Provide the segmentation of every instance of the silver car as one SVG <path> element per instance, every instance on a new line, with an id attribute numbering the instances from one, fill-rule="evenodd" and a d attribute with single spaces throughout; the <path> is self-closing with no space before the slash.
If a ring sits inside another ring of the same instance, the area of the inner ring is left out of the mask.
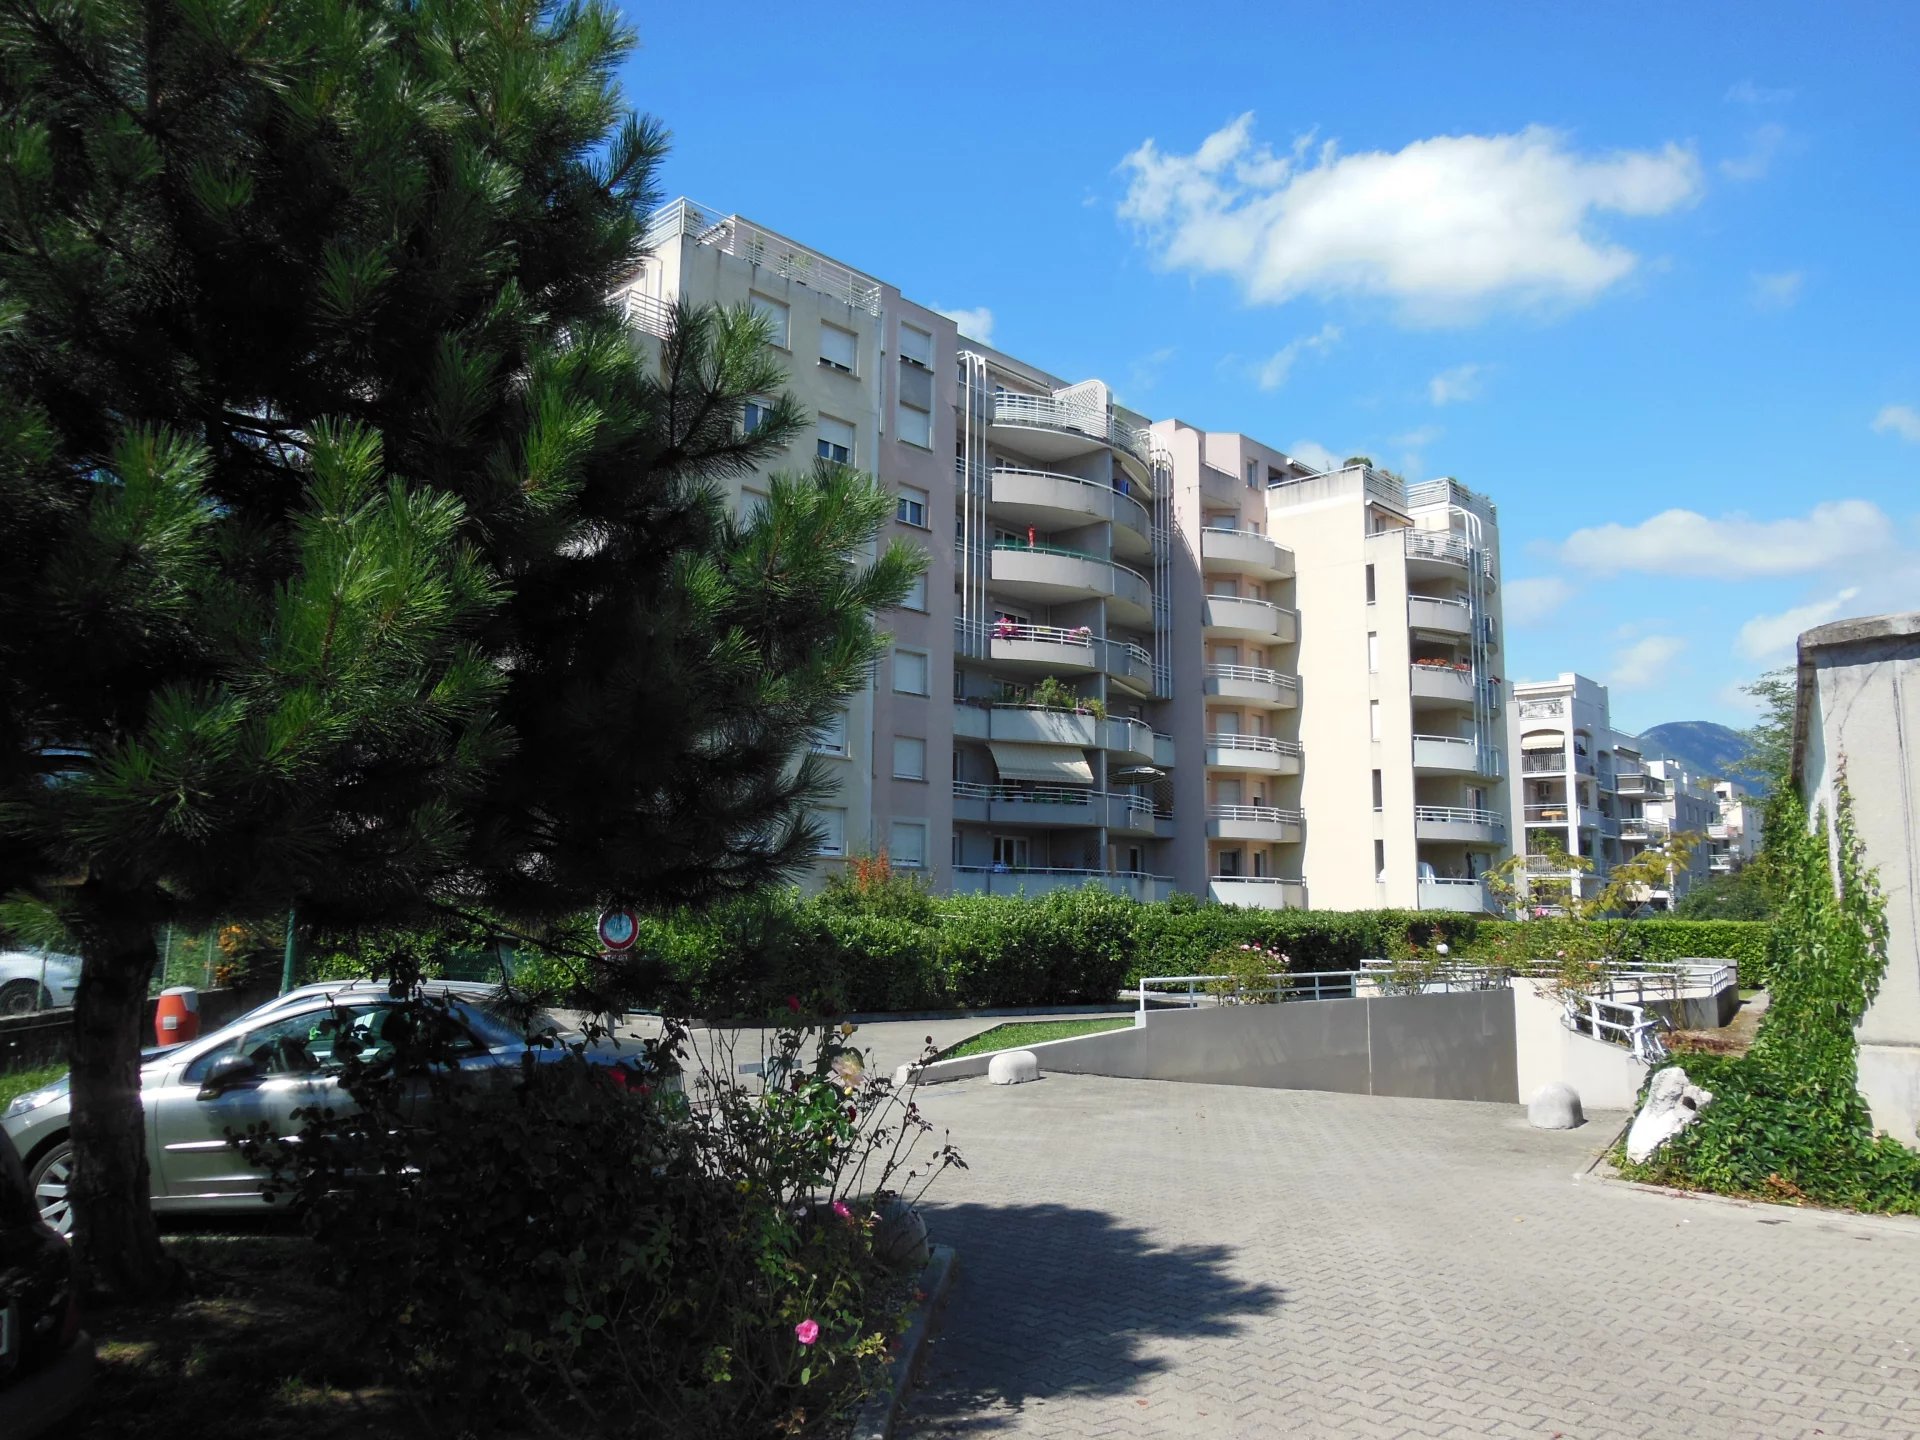
<path id="1" fill-rule="evenodd" d="M 258 1208 L 263 1202 L 261 1175 L 226 1137 L 263 1122 L 279 1137 L 296 1134 L 295 1108 L 348 1108 L 335 1051 L 350 1043 L 363 1059 L 376 1059 L 395 1045 L 395 1028 L 406 1023 L 405 1010 L 382 983 L 312 985 L 276 998 L 210 1035 L 180 1046 L 143 1053 L 141 1074 L 153 1208 L 162 1214 Z M 453 1063 L 462 1072 L 508 1074 L 530 1050 L 542 1061 L 560 1058 L 579 1037 L 542 1014 L 525 1023 L 496 1004 L 494 987 L 442 981 L 425 987 L 429 995 L 444 998 L 455 1026 Z M 23 1158 L 39 1212 L 57 1232 L 70 1233 L 73 1218 L 67 1192 L 72 1169 L 68 1079 L 16 1098 L 0 1121 Z M 638 1065 L 639 1051 L 601 1043 L 588 1053 L 598 1063 Z M 562 1045 L 541 1042 L 551 1033 Z"/>
<path id="2" fill-rule="evenodd" d="M 71 1005 L 80 980 L 81 963 L 78 958 L 44 951 L 8 951 L 0 954 L 0 1015 L 18 1015 Z"/>

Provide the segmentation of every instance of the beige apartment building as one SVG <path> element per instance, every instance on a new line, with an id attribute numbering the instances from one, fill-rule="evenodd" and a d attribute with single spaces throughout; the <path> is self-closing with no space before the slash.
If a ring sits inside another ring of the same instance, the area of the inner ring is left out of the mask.
<path id="1" fill-rule="evenodd" d="M 1483 874 L 1507 849 L 1496 515 L 1487 500 L 1448 480 L 1411 487 L 1366 465 L 1323 475 L 1239 434 L 1207 432 L 1127 411 L 1101 380 L 1061 377 L 960 334 L 954 322 L 875 279 L 740 216 L 676 200 L 655 217 L 649 258 L 627 292 L 628 312 L 642 336 L 662 334 L 674 302 L 748 304 L 767 316 L 790 373 L 788 388 L 817 418 L 792 467 L 825 457 L 871 471 L 896 497 L 894 532 L 924 546 L 932 559 L 924 585 L 884 621 L 893 643 L 871 686 L 816 743 L 841 780 L 838 801 L 821 812 L 823 872 L 862 851 L 882 850 L 944 891 L 1030 894 L 1092 882 L 1144 900 L 1182 891 L 1244 906 L 1484 908 Z M 749 479 L 735 497 L 744 514 L 765 494 Z"/>

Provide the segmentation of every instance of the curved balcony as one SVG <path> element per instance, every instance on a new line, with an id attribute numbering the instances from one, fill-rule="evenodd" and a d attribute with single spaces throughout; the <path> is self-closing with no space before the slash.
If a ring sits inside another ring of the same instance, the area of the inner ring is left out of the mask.
<path id="1" fill-rule="evenodd" d="M 1029 525 L 1052 529 L 1105 521 L 1117 527 L 1116 544 L 1124 537 L 1131 541 L 1131 553 L 1150 553 L 1150 516 L 1141 501 L 1105 483 L 1055 472 L 1021 467 L 996 466 L 991 474 L 990 513 L 1022 526 Z"/>
<path id="2" fill-rule="evenodd" d="M 985 657 L 1016 672 L 1057 674 L 1062 676 L 1089 675 L 1104 669 L 1109 648 L 1113 643 L 1094 636 L 1089 627 L 1069 628 L 1008 622 L 972 627 L 956 621 L 956 653 L 977 658 Z"/>
<path id="3" fill-rule="evenodd" d="M 1472 632 L 1471 608 L 1467 601 L 1423 596 L 1409 596 L 1408 601 L 1408 620 L 1411 628 L 1456 637 L 1469 637 Z"/>
<path id="4" fill-rule="evenodd" d="M 1208 807 L 1207 836 L 1212 839 L 1248 841 L 1258 843 L 1298 843 L 1302 837 L 1304 812 L 1270 807 L 1234 804 L 1216 804 Z"/>
<path id="5" fill-rule="evenodd" d="M 1151 654 L 1142 646 L 1128 641 L 1110 640 L 1105 643 L 1100 667 L 1111 680 L 1136 694 L 1143 696 L 1153 694 L 1154 680 Z"/>
<path id="6" fill-rule="evenodd" d="M 1505 818 L 1498 811 L 1460 807 L 1416 806 L 1414 811 L 1416 840 L 1464 843 L 1498 843 L 1504 841 L 1506 830 Z"/>
<path id="7" fill-rule="evenodd" d="M 1137 430 L 1118 421 L 1106 405 L 1052 395 L 1031 395 L 999 390 L 991 398 L 990 424 L 994 430 L 1010 432 L 999 438 L 1038 458 L 1052 460 L 1085 453 L 1096 446 L 1108 446 L 1143 466 L 1151 463 L 1150 435 L 1146 430 Z"/>
<path id="8" fill-rule="evenodd" d="M 1294 610 L 1255 597 L 1209 595 L 1205 599 L 1204 626 L 1208 631 L 1272 643 L 1293 643 L 1298 636 L 1298 615 Z"/>
<path id="9" fill-rule="evenodd" d="M 1156 832 L 1156 814 L 1151 798 L 1144 795 L 1120 792 L 1109 792 L 1105 797 L 1107 827 L 1111 833 L 1127 836 L 1152 837 Z"/>
<path id="10" fill-rule="evenodd" d="M 1497 747 L 1483 747 L 1473 738 L 1415 734 L 1413 738 L 1413 766 L 1416 774 L 1433 775 L 1466 775 L 1496 778 L 1502 774 L 1502 753 Z"/>
<path id="11" fill-rule="evenodd" d="M 1473 562 L 1473 549 L 1464 538 L 1447 531 L 1408 529 L 1403 531 L 1403 547 L 1409 576 L 1416 578 L 1459 578 Z"/>
<path id="12" fill-rule="evenodd" d="M 1299 682 L 1296 677 L 1265 667 L 1217 663 L 1206 666 L 1204 689 L 1206 694 L 1271 709 L 1294 709 L 1299 704 Z"/>
<path id="13" fill-rule="evenodd" d="M 1299 743 L 1270 737 L 1216 732 L 1207 734 L 1205 764 L 1210 767 L 1255 773 L 1292 775 L 1299 773 L 1304 751 Z"/>
<path id="14" fill-rule="evenodd" d="M 1471 671 L 1451 665 L 1423 665 L 1416 663 L 1411 668 L 1411 694 L 1415 699 L 1470 708 L 1474 707 L 1476 691 Z"/>
<path id="15" fill-rule="evenodd" d="M 1098 743 L 1117 763 L 1148 766 L 1157 764 L 1155 734 L 1146 722 L 1130 717 L 1110 717 L 1100 722 L 1098 729 Z"/>
<path id="16" fill-rule="evenodd" d="M 1306 908 L 1306 888 L 1303 880 L 1271 877 L 1214 876 L 1208 880 L 1210 898 L 1218 903 L 1251 908 L 1274 909 Z"/>
<path id="17" fill-rule="evenodd" d="M 1107 599 L 1116 619 L 1133 624 L 1152 623 L 1152 589 L 1145 576 L 1111 559 L 1059 546 L 1012 541 L 997 541 L 991 554 L 991 578 L 995 588 L 1009 596 L 1048 604 L 1095 598 Z"/>
<path id="18" fill-rule="evenodd" d="M 1294 558 L 1291 551 L 1278 545 L 1268 537 L 1238 528 L 1209 526 L 1201 530 L 1201 555 L 1204 569 L 1211 573 L 1230 573 L 1251 575 L 1266 580 L 1289 578 L 1294 574 Z"/>

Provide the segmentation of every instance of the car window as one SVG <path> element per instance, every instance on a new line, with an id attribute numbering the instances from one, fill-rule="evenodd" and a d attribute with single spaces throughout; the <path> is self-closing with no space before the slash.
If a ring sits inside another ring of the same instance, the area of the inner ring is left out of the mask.
<path id="1" fill-rule="evenodd" d="M 454 1007 L 456 1013 L 487 1048 L 524 1045 L 529 1038 L 549 1034 L 562 1035 L 566 1031 L 555 1018 L 543 1012 L 535 1011 L 523 1017 L 498 1005 L 482 1003 L 463 1003 Z"/>
<path id="2" fill-rule="evenodd" d="M 316 1009 L 268 1020 L 244 1030 L 193 1060 L 182 1073 L 184 1082 L 202 1081 L 219 1059 L 231 1055 L 244 1055 L 256 1061 L 267 1075 L 318 1075 L 339 1067 L 336 1053 L 343 1035 L 365 1036 L 377 1010 L 373 1006 Z"/>

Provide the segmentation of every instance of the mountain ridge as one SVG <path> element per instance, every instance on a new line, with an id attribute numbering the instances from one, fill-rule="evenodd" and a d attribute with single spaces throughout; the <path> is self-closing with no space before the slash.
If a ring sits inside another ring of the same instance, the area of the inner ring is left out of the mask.
<path id="1" fill-rule="evenodd" d="M 1731 780 L 1751 786 L 1751 782 L 1737 768 L 1750 757 L 1752 748 L 1744 733 L 1716 722 L 1697 720 L 1664 722 L 1641 732 L 1639 738 L 1647 758 L 1662 756 L 1678 760 L 1697 776 Z"/>

